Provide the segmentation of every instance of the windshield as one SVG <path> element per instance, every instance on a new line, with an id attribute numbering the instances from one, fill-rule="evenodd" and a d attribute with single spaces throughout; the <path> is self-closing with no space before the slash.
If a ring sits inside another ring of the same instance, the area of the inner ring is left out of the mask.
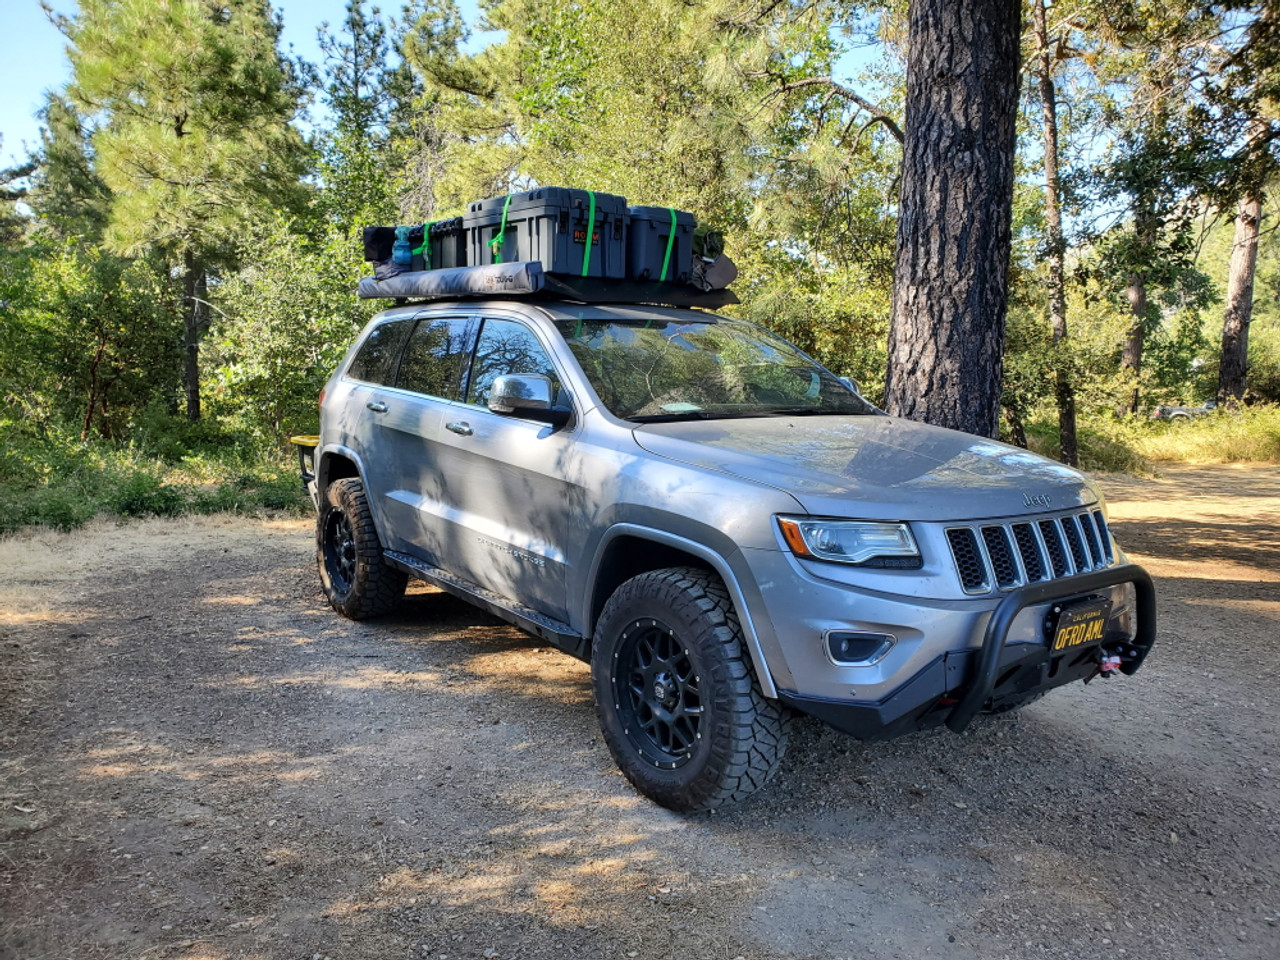
<path id="1" fill-rule="evenodd" d="M 615 416 L 639 422 L 713 418 L 827 414 L 856 415 L 876 413 L 875 408 L 791 345 L 752 325 L 727 320 L 673 320 L 663 317 L 646 321 L 590 320 L 563 320 L 556 323 L 601 401 Z"/>

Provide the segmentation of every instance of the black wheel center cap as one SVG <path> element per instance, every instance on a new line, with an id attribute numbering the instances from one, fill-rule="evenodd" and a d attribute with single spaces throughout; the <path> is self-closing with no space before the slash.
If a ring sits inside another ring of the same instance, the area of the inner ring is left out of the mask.
<path id="1" fill-rule="evenodd" d="M 653 693 L 655 701 L 667 708 L 673 707 L 677 699 L 678 689 L 676 682 L 670 675 L 664 673 L 657 676 L 653 682 Z"/>

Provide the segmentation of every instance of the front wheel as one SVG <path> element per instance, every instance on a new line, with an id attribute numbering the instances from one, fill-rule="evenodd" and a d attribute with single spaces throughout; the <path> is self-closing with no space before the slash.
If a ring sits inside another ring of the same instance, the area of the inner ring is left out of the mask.
<path id="1" fill-rule="evenodd" d="M 784 706 L 763 696 L 748 661 L 737 617 L 723 583 L 714 575 L 694 568 L 672 568 L 645 573 L 622 584 L 606 604 L 596 630 L 592 658 L 592 674 L 597 713 L 609 749 L 624 774 L 639 791 L 665 807 L 679 811 L 707 809 L 749 796 L 775 774 L 785 750 L 789 716 Z"/>
<path id="2" fill-rule="evenodd" d="M 394 609 L 405 593 L 408 576 L 385 562 L 362 482 L 355 478 L 344 478 L 327 485 L 321 500 L 317 523 L 317 562 L 324 594 L 335 611 L 353 620 L 361 620 L 386 614 Z"/>

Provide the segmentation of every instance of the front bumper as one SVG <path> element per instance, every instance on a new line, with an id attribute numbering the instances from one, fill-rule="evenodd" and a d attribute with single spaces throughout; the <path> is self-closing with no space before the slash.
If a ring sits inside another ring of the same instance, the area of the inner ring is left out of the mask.
<path id="1" fill-rule="evenodd" d="M 1034 584 L 1009 592 L 990 613 L 980 649 L 949 650 L 936 657 L 888 693 L 874 700 L 842 699 L 779 689 L 779 698 L 790 706 L 820 718 L 831 725 L 864 740 L 881 740 L 946 723 L 953 731 L 963 731 L 979 711 L 1022 700 L 1033 694 L 1078 680 L 1087 680 L 1096 673 L 1100 649 L 1120 655 L 1122 674 L 1131 675 L 1137 671 L 1154 642 L 1156 630 L 1155 594 L 1151 579 L 1143 568 L 1129 563 L 1060 580 Z M 1057 653 L 1050 652 L 1048 637 L 1042 643 L 1008 642 L 1015 623 L 1026 621 L 1025 611 L 1055 603 L 1070 602 L 1102 593 L 1132 583 L 1136 602 L 1134 635 L 1109 633 L 1098 641 Z"/>

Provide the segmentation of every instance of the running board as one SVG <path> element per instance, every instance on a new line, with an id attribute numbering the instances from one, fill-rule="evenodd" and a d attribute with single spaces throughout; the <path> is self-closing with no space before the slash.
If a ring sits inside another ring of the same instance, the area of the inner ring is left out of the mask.
<path id="1" fill-rule="evenodd" d="M 590 662 L 590 646 L 587 639 L 578 634 L 568 625 L 488 591 L 474 584 L 408 555 L 394 551 L 383 551 L 387 562 L 411 576 L 420 579 L 486 611 L 530 634 L 549 643 L 581 660 Z"/>

